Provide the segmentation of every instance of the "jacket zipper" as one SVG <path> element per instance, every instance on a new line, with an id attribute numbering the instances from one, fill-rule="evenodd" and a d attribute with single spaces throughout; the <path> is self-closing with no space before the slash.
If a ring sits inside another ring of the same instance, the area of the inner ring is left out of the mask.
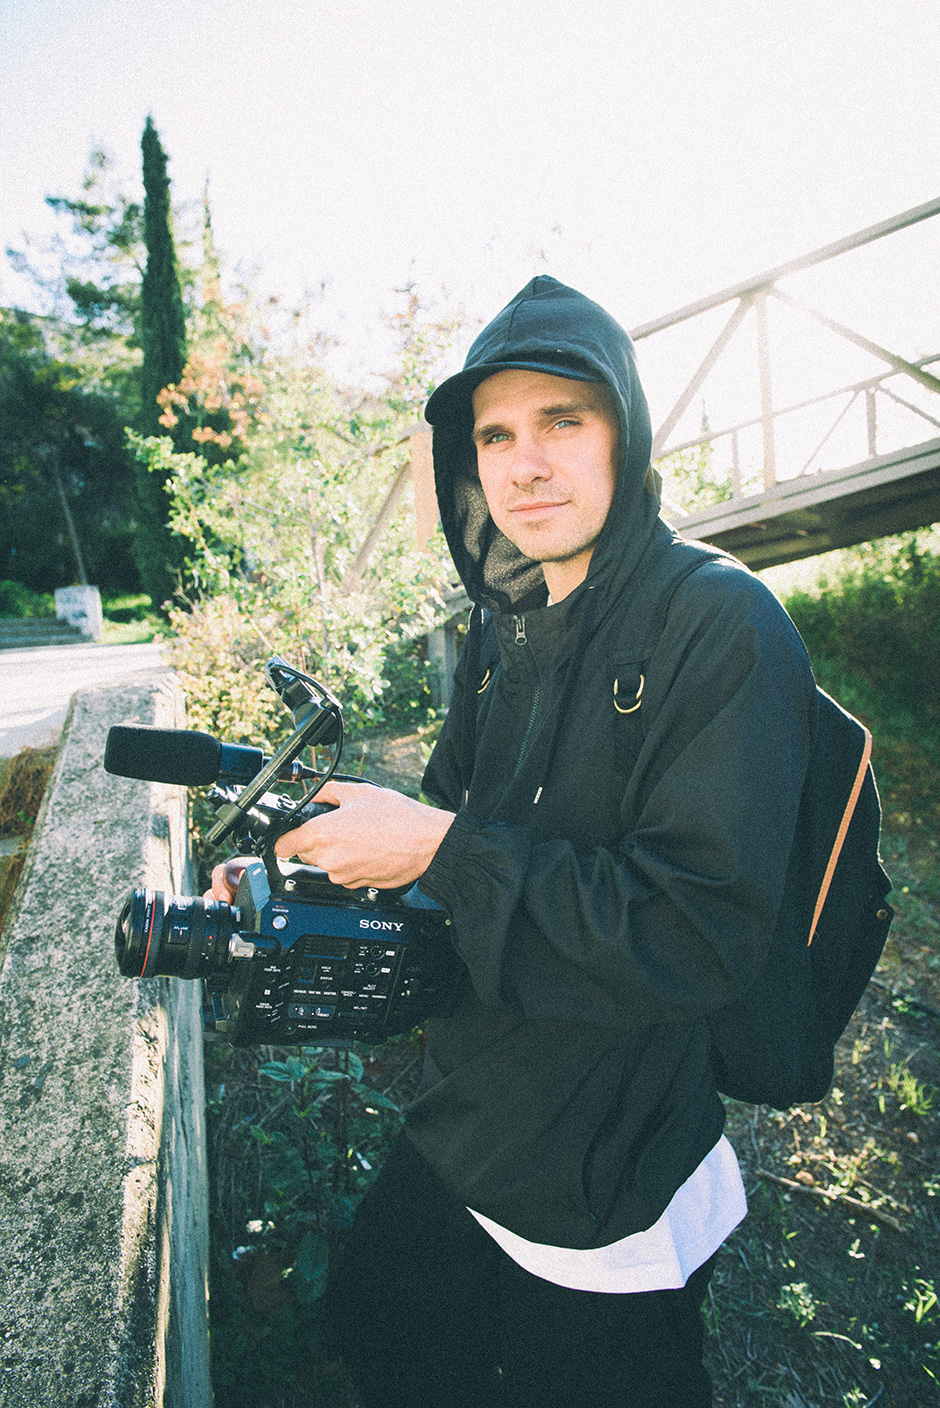
<path id="1" fill-rule="evenodd" d="M 539 676 L 536 669 L 536 678 L 529 718 L 513 774 L 503 796 L 508 795 L 519 775 L 526 760 L 532 741 L 536 721 L 540 706 L 541 692 Z M 520 646 L 527 646 L 525 615 L 514 617 L 516 629 L 515 643 Z"/>

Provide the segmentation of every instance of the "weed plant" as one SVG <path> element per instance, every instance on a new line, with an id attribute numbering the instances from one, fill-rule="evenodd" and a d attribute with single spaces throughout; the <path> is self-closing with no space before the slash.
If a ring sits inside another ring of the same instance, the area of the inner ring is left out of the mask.
<path id="1" fill-rule="evenodd" d="M 826 1101 L 781 1113 L 729 1102 L 728 1133 L 739 1156 L 748 1194 L 749 1214 L 724 1247 L 707 1301 L 710 1365 L 716 1387 L 716 1408 L 823 1408 L 880 1403 L 885 1408 L 921 1408 L 940 1399 L 940 1317 L 935 1296 L 940 1288 L 940 1181 L 937 1176 L 940 1129 L 938 1116 L 940 1014 L 916 1013 L 874 986 L 870 989 L 839 1047 L 836 1080 Z"/>
<path id="2" fill-rule="evenodd" d="M 374 1051 L 266 1048 L 248 1053 L 213 1044 L 207 1051 L 208 1112 L 211 1130 L 213 1383 L 217 1408 L 302 1408 L 306 1405 L 353 1405 L 354 1396 L 327 1343 L 321 1303 L 329 1264 L 401 1124 L 402 1109 L 414 1085 L 423 1055 L 418 1035 L 393 1039 Z"/>

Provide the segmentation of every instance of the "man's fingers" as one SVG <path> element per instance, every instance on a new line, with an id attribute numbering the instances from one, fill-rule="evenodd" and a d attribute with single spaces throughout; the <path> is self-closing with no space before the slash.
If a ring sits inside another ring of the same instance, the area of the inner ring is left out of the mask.
<path id="1" fill-rule="evenodd" d="M 247 858 L 235 857 L 214 867 L 212 873 L 211 888 L 204 893 L 203 898 L 207 900 L 216 900 L 230 903 L 234 900 L 240 879 L 248 863 Z"/>
<path id="2" fill-rule="evenodd" d="M 315 829 L 320 818 L 312 818 L 300 826 L 282 834 L 276 841 L 274 846 L 275 854 L 284 860 L 298 855 L 306 863 L 315 864 L 309 850 L 314 845 L 316 834 Z"/>

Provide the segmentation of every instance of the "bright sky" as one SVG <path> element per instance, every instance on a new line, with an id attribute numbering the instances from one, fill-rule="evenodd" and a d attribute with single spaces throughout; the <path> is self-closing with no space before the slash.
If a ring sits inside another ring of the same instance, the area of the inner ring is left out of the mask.
<path id="1" fill-rule="evenodd" d="M 198 200 L 208 175 L 216 237 L 229 260 L 261 265 L 264 284 L 292 299 L 324 283 L 323 321 L 344 339 L 351 368 L 381 370 L 380 314 L 396 305 L 393 288 L 414 279 L 428 297 L 458 297 L 475 316 L 490 317 L 535 272 L 550 272 L 600 301 L 629 328 L 939 195 L 940 43 L 936 0 L 684 0 L 592 0 L 331 0 L 0 0 L 0 249 L 51 229 L 45 194 L 76 195 L 91 143 L 102 143 L 132 180 L 138 181 L 140 133 L 149 110 L 168 152 L 175 201 Z M 808 285 L 829 310 L 912 357 L 940 350 L 937 278 L 939 216 L 920 231 L 894 237 L 893 271 L 855 255 L 847 274 Z M 23 301 L 24 288 L 0 259 L 0 302 Z"/>

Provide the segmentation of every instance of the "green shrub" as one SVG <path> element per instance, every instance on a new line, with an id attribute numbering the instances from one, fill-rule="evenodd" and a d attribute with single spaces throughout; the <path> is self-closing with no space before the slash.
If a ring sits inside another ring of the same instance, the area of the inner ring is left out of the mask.
<path id="1" fill-rule="evenodd" d="M 106 598 L 103 602 L 103 613 L 107 620 L 120 624 L 128 624 L 133 622 L 154 621 L 158 620 L 149 595 L 140 593 Z"/>
<path id="2" fill-rule="evenodd" d="M 796 592 L 786 600 L 787 609 L 800 632 L 814 661 L 825 660 L 830 668 L 858 675 L 878 692 L 885 704 L 922 713 L 935 721 L 940 714 L 940 555 L 921 548 L 915 533 L 870 544 L 840 580 L 824 584 L 816 593 Z"/>
<path id="3" fill-rule="evenodd" d="M 842 557 L 842 575 L 822 583 L 815 591 L 795 591 L 784 602 L 808 648 L 819 684 L 870 727 L 874 736 L 874 760 L 885 816 L 885 830 L 930 842 L 940 829 L 940 655 L 940 553 L 924 549 L 915 533 L 876 541 Z"/>
<path id="4" fill-rule="evenodd" d="M 21 583 L 10 580 L 1 580 L 0 585 L 0 617 L 15 618 L 50 617 L 55 615 L 53 594 L 35 592 Z"/>

